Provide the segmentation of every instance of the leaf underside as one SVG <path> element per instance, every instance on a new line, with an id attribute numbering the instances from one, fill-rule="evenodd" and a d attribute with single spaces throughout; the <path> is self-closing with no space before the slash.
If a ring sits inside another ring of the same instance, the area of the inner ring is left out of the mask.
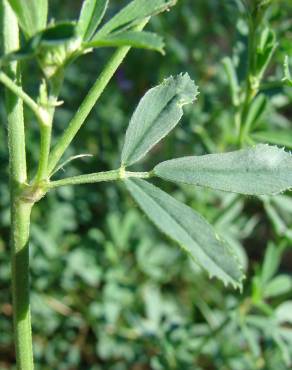
<path id="1" fill-rule="evenodd" d="M 228 153 L 197 156 L 184 157 L 163 162 L 157 165 L 154 169 L 154 173 L 165 180 L 207 187 L 219 190 L 250 195 L 272 195 L 280 193 L 292 187 L 292 158 L 290 154 L 274 146 L 259 144 L 257 146 Z"/>
<path id="2" fill-rule="evenodd" d="M 125 182 L 127 188 L 137 203 L 153 223 L 164 233 L 179 244 L 203 269 L 207 271 L 210 277 L 214 276 L 223 281 L 225 285 L 231 284 L 235 287 L 241 287 L 243 276 L 240 266 L 235 256 L 219 237 L 215 233 L 211 225 L 201 216 L 189 207 L 179 202 L 172 197 L 153 185 L 141 179 L 127 179 Z"/>

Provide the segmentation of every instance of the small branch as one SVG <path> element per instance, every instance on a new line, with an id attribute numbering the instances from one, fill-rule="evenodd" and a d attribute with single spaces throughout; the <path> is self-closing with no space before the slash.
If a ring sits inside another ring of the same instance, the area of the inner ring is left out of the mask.
<path id="1" fill-rule="evenodd" d="M 109 171 L 94 173 L 90 174 L 71 177 L 55 181 L 51 181 L 47 186 L 48 190 L 56 188 L 62 186 L 73 185 L 86 184 L 102 182 L 122 180 L 128 178 L 149 178 L 153 176 L 152 172 L 134 172 L 124 171 L 121 167 L 121 169 Z"/>
<path id="2" fill-rule="evenodd" d="M 53 149 L 50 155 L 48 169 L 50 175 L 53 172 L 60 159 L 68 147 L 83 124 L 99 98 L 115 73 L 132 47 L 120 47 L 114 54 L 90 90 L 67 128 Z M 140 31 L 144 28 L 148 21 L 148 19 L 142 22 L 137 28 L 136 30 Z"/>
<path id="3" fill-rule="evenodd" d="M 39 109 L 38 105 L 28 94 L 24 92 L 22 88 L 3 72 L 1 70 L 0 75 L 0 82 L 8 89 L 12 92 L 24 102 L 27 106 L 34 113 L 36 117 L 39 122 L 43 122 L 43 118 Z"/>

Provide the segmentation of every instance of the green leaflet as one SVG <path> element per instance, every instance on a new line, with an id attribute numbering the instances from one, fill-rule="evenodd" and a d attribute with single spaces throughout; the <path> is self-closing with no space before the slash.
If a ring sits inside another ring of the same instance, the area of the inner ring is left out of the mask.
<path id="1" fill-rule="evenodd" d="M 101 28 L 96 34 L 93 39 L 106 35 L 113 32 L 119 31 L 123 31 L 128 28 L 132 26 L 142 19 L 147 17 L 164 11 L 175 4 L 177 0 L 133 0 Z"/>
<path id="2" fill-rule="evenodd" d="M 39 31 L 46 28 L 48 11 L 48 0 L 7 0 L 13 9 L 17 16 L 19 24 L 27 37 L 31 37 L 32 36 Z"/>
<path id="3" fill-rule="evenodd" d="M 164 137 L 177 125 L 183 114 L 182 106 L 193 102 L 198 94 L 198 90 L 196 85 L 190 78 L 188 74 L 180 74 L 180 75 L 166 79 L 162 84 L 155 87 L 148 91 L 141 100 L 132 117 L 127 131 L 124 145 L 121 157 L 122 165 L 128 166 L 136 162 L 140 159 L 158 142 Z"/>
<path id="4" fill-rule="evenodd" d="M 135 200 L 153 223 L 164 233 L 179 244 L 202 268 L 206 270 L 211 277 L 215 276 L 223 281 L 225 285 L 231 284 L 235 287 L 241 287 L 243 276 L 241 269 L 237 260 L 230 250 L 218 237 L 209 223 L 197 213 L 187 206 L 179 202 L 155 186 L 141 179 L 127 179 L 125 182 L 127 188 Z"/>
<path id="5" fill-rule="evenodd" d="M 279 148 L 262 144 L 257 145 L 257 146 L 228 153 L 186 157 L 175 159 L 160 163 L 155 167 L 154 172 L 156 175 L 166 180 L 208 187 L 220 190 L 252 195 L 271 195 L 279 193 L 291 188 L 292 184 L 292 158 L 290 154 Z"/>
<path id="6" fill-rule="evenodd" d="M 132 47 L 148 49 L 155 50 L 163 53 L 164 45 L 163 38 L 153 33 L 143 31 L 139 32 L 131 31 L 126 31 L 119 33 L 115 34 L 111 34 L 100 38 L 100 39 L 95 38 L 95 40 L 91 42 L 85 44 L 86 47 L 104 47 L 127 46 L 132 46 Z"/>
<path id="7" fill-rule="evenodd" d="M 90 40 L 103 18 L 105 13 L 108 6 L 109 0 L 85 0 L 83 3 L 79 19 L 77 26 L 77 32 L 80 37 L 85 41 Z"/>

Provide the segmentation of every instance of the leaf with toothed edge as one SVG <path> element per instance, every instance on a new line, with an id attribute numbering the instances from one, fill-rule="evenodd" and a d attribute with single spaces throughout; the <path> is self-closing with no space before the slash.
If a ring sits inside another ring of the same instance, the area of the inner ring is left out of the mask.
<path id="1" fill-rule="evenodd" d="M 178 182 L 207 187 L 214 189 L 249 195 L 272 195 L 280 193 L 289 189 L 292 187 L 292 157 L 290 153 L 276 147 L 263 144 L 260 144 L 249 148 L 231 152 L 219 154 L 211 154 L 200 156 L 192 156 L 179 158 L 166 161 L 159 164 L 154 168 L 154 173 L 158 176 L 168 181 Z"/>
<path id="2" fill-rule="evenodd" d="M 149 90 L 140 101 L 130 121 L 126 134 L 124 146 L 122 151 L 121 160 L 123 166 L 128 166 L 136 162 L 146 155 L 148 151 L 172 130 L 178 123 L 183 115 L 183 111 L 182 106 L 193 102 L 198 94 L 198 88 L 191 79 L 188 74 L 180 74 L 180 75 L 166 79 L 163 83 Z"/>
<path id="3" fill-rule="evenodd" d="M 235 254 L 220 238 L 215 232 L 210 224 L 201 216 L 189 207 L 181 203 L 160 189 L 151 184 L 146 181 L 139 179 L 126 179 L 125 183 L 128 190 L 134 199 L 149 218 L 162 232 L 175 241 L 191 256 L 194 261 L 207 271 L 210 277 L 214 276 L 223 281 L 225 285 L 231 284 L 235 288 L 242 288 L 243 273 Z"/>

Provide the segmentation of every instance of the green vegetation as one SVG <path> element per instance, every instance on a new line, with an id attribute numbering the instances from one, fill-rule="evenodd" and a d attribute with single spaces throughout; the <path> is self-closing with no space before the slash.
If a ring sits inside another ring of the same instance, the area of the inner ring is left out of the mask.
<path id="1" fill-rule="evenodd" d="M 291 242 L 292 203 L 288 192 L 292 183 L 291 130 L 289 118 L 292 95 L 290 67 L 292 6 L 285 1 L 249 0 L 208 1 L 142 0 L 110 2 L 106 0 L 86 0 L 75 5 L 44 0 L 1 0 L 2 44 L 0 79 L 4 93 L 1 103 L 0 152 L 1 163 L 0 280 L 2 290 L 0 330 L 0 369 L 32 370 L 37 369 L 203 369 L 288 369 L 292 363 L 292 309 Z"/>

